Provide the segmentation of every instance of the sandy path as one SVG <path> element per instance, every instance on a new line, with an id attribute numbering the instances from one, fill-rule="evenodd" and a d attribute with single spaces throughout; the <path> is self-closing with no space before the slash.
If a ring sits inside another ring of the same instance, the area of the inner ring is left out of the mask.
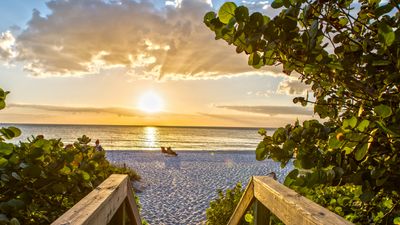
<path id="1" fill-rule="evenodd" d="M 216 189 L 225 189 L 234 187 L 237 182 L 242 182 L 244 188 L 252 175 L 265 175 L 273 171 L 278 175 L 278 179 L 282 181 L 284 177 L 291 169 L 289 168 L 281 169 L 280 164 L 269 161 L 265 161 L 259 162 L 255 160 L 255 155 L 253 151 L 245 152 L 238 152 L 228 151 L 224 152 L 192 151 L 180 151 L 178 157 L 167 157 L 158 152 L 132 151 L 107 151 L 107 158 L 114 163 L 126 163 L 126 165 L 135 169 L 142 177 L 141 185 L 145 187 L 144 191 L 138 194 L 143 208 L 141 215 L 152 225 L 179 225 L 198 224 L 205 220 L 205 211 L 209 204 L 209 202 L 217 196 Z"/>

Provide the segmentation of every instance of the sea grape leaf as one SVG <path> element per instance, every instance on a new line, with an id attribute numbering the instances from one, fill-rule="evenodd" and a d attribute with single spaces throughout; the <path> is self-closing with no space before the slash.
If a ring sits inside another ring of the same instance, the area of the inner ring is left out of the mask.
<path id="1" fill-rule="evenodd" d="M 227 2 L 223 4 L 219 10 L 218 14 L 219 18 L 220 21 L 225 24 L 228 24 L 231 19 L 235 16 L 235 10 L 237 7 L 235 3 L 233 2 Z"/>
<path id="2" fill-rule="evenodd" d="M 370 121 L 365 119 L 362 121 L 361 121 L 357 127 L 357 130 L 361 132 L 364 132 L 368 127 L 370 123 Z"/>
<path id="3" fill-rule="evenodd" d="M 208 25 L 210 24 L 211 20 L 215 18 L 216 16 L 214 12 L 210 11 L 211 12 L 206 13 L 204 17 L 203 22 Z"/>
<path id="4" fill-rule="evenodd" d="M 367 153 L 369 145 L 367 144 L 369 143 L 365 143 L 360 147 L 362 148 L 358 148 L 355 153 L 355 156 L 356 160 L 360 161 L 361 160 L 364 158 Z"/>
<path id="5" fill-rule="evenodd" d="M 256 159 L 260 161 L 264 160 L 267 156 L 267 153 L 265 149 L 266 146 L 264 141 L 261 141 L 258 145 L 256 149 Z"/>
<path id="6" fill-rule="evenodd" d="M 248 20 L 249 18 L 249 12 L 247 8 L 243 6 L 240 6 L 235 9 L 235 17 L 238 22 L 244 22 Z"/>
<path id="7" fill-rule="evenodd" d="M 271 7 L 275 9 L 279 8 L 283 6 L 283 0 L 275 0 L 271 3 Z"/>
<path id="8" fill-rule="evenodd" d="M 86 181 L 90 180 L 90 175 L 86 172 L 82 170 L 81 169 L 81 174 L 83 179 Z"/>
<path id="9" fill-rule="evenodd" d="M 357 124 L 357 118 L 355 116 L 351 116 L 353 117 L 344 120 L 343 123 L 343 128 L 349 128 L 347 127 L 354 128 Z"/>
<path id="10" fill-rule="evenodd" d="M 386 24 L 385 23 L 381 23 L 379 24 L 378 25 L 378 36 L 379 40 L 385 44 L 387 46 L 391 46 L 395 39 L 395 33 L 394 33 L 392 28 Z"/>
<path id="11" fill-rule="evenodd" d="M 392 116 L 392 110 L 389 106 L 381 104 L 382 105 L 377 106 L 374 108 L 374 112 L 379 116 L 383 118 L 386 118 L 390 116 L 391 114 Z"/>
<path id="12" fill-rule="evenodd" d="M 13 151 L 14 145 L 10 143 L 8 143 L 0 142 L 0 155 L 6 155 L 4 156 L 10 155 Z"/>
<path id="13" fill-rule="evenodd" d="M 0 168 L 3 167 L 4 167 L 8 164 L 8 160 L 2 157 L 0 157 Z"/>
<path id="14" fill-rule="evenodd" d="M 21 130 L 15 127 L 11 126 L 12 127 L 8 127 L 9 130 L 13 132 L 15 138 L 16 137 L 17 137 L 21 135 Z"/>
<path id="15" fill-rule="evenodd" d="M 253 222 L 253 216 L 249 213 L 245 215 L 245 221 L 249 223 Z"/>

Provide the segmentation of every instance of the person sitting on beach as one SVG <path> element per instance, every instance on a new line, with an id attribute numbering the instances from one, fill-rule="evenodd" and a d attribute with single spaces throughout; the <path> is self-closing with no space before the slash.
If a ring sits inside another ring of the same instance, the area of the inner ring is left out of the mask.
<path id="1" fill-rule="evenodd" d="M 171 147 L 167 147 L 166 151 L 168 152 L 166 153 L 172 155 L 177 156 L 177 153 L 174 151 L 173 151 Z"/>
<path id="2" fill-rule="evenodd" d="M 164 148 L 166 147 L 161 147 L 161 152 L 164 153 L 168 153 L 166 149 Z"/>
<path id="3" fill-rule="evenodd" d="M 103 147 L 99 144 L 99 139 L 97 139 L 95 143 L 95 150 L 98 151 L 104 151 Z"/>

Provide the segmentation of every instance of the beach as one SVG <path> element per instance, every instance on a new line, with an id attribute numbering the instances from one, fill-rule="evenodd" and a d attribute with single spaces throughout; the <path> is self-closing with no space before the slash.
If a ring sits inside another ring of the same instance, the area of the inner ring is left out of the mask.
<path id="1" fill-rule="evenodd" d="M 262 176 L 274 171 L 277 174 L 278 180 L 282 182 L 286 174 L 292 169 L 290 166 L 283 169 L 280 168 L 280 164 L 269 160 L 261 161 L 256 161 L 254 151 L 178 151 L 178 157 L 165 156 L 158 151 L 107 151 L 107 158 L 111 163 L 120 164 L 125 164 L 138 172 L 142 178 L 140 182 L 133 184 L 142 191 L 136 194 L 140 197 L 140 202 L 142 206 L 141 216 L 145 219 L 152 225 L 178 225 L 201 224 L 206 220 L 205 212 L 209 205 L 209 202 L 217 197 L 217 189 L 224 189 L 233 188 L 237 182 L 241 182 L 244 188 L 251 176 Z"/>

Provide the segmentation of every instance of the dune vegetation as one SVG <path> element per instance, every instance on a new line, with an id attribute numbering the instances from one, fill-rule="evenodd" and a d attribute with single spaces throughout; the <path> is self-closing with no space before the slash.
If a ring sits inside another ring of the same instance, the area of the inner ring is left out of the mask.
<path id="1" fill-rule="evenodd" d="M 298 77 L 299 81 L 309 85 L 310 91 L 307 95 L 294 98 L 292 102 L 307 106 L 312 106 L 319 119 L 296 122 L 279 128 L 271 135 L 261 128 L 259 132 L 263 138 L 256 150 L 257 160 L 271 159 L 280 162 L 282 167 L 293 163 L 295 167 L 286 178 L 284 184 L 356 224 L 400 224 L 400 198 L 399 194 L 400 176 L 400 93 L 400 58 L 400 9 L 398 1 L 362 0 L 358 1 L 348 0 L 325 1 L 317 0 L 274 0 L 270 6 L 281 12 L 273 18 L 258 12 L 250 13 L 248 8 L 229 2 L 222 5 L 218 12 L 208 12 L 204 17 L 204 22 L 210 30 L 214 32 L 216 39 L 221 39 L 234 46 L 237 53 L 248 55 L 248 65 L 258 69 L 265 66 L 280 66 L 285 74 Z"/>

